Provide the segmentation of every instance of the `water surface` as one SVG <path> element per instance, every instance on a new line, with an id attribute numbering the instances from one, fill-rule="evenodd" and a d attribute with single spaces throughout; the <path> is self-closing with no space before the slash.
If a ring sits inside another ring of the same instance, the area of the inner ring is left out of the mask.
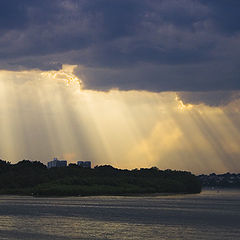
<path id="1" fill-rule="evenodd" d="M 130 240 L 181 239 L 201 239 L 208 240 L 240 239 L 240 191 L 204 191 L 200 194 L 194 195 L 163 196 L 153 197 L 149 196 L 143 197 L 79 197 L 57 198 L 42 198 L 7 196 L 0 196 L 0 239 L 3 240 L 64 240 L 76 239 L 93 240 Z"/>

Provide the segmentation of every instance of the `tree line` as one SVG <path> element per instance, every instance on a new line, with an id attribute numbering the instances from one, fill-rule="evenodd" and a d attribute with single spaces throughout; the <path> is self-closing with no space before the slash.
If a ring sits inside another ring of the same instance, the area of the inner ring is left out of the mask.
<path id="1" fill-rule="evenodd" d="M 15 194 L 41 196 L 76 196 L 99 195 L 121 195 L 138 194 L 161 193 L 197 193 L 201 192 L 201 184 L 198 178 L 191 173 L 186 171 L 166 170 L 161 170 L 155 167 L 130 170 L 124 169 L 118 169 L 108 165 L 100 166 L 93 168 L 83 168 L 73 164 L 66 167 L 52 168 L 48 169 L 43 163 L 36 161 L 23 160 L 15 164 L 0 160 L 0 194 Z"/>

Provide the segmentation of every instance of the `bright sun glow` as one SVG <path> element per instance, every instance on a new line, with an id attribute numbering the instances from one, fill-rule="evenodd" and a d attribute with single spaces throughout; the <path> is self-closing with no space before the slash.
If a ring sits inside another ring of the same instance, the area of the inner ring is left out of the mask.
<path id="1" fill-rule="evenodd" d="M 177 108 L 181 111 L 187 110 L 191 110 L 193 107 L 193 105 L 189 104 L 184 104 L 182 100 L 178 99 L 180 98 L 176 96 L 176 98 L 175 98 L 178 103 L 178 104 Z"/>
<path id="2" fill-rule="evenodd" d="M 46 162 L 53 157 L 66 158 L 70 161 L 85 160 L 91 160 L 94 165 L 109 164 L 122 168 L 135 168 L 156 166 L 160 168 L 182 169 L 197 172 L 211 172 L 240 171 L 238 162 L 240 153 L 238 145 L 240 141 L 239 112 L 239 102 L 235 102 L 224 107 L 210 107 L 203 105 L 184 105 L 181 99 L 177 98 L 175 92 L 161 93 L 155 93 L 140 91 L 120 91 L 116 90 L 108 92 L 89 91 L 79 88 L 83 85 L 81 79 L 74 75 L 74 66 L 63 66 L 62 70 L 42 72 L 38 71 L 20 72 L 0 71 L 0 127 L 1 137 L 0 150 L 1 158 L 14 162 L 24 159 L 40 160 Z"/>
<path id="3" fill-rule="evenodd" d="M 76 86 L 81 88 L 82 84 L 82 81 L 75 75 L 74 74 L 74 69 L 78 66 L 74 65 L 63 65 L 61 70 L 55 71 L 49 71 L 43 72 L 40 74 L 44 77 L 42 78 L 47 78 L 51 80 L 63 81 L 65 82 L 67 86 Z"/>

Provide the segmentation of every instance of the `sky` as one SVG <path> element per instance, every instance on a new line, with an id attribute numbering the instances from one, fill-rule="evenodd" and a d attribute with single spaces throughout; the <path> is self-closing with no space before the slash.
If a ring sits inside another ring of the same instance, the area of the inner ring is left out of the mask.
<path id="1" fill-rule="evenodd" d="M 240 172 L 240 17 L 239 13 L 240 2 L 236 0 L 103 0 L 21 0 L 0 0 L 0 131 L 1 135 L 0 150 L 0 158 L 15 163 L 22 159 L 39 160 L 45 163 L 55 157 L 74 162 L 81 160 L 91 160 L 94 165 L 110 164 L 116 167 L 130 169 L 156 166 L 161 169 L 177 169 L 191 171 L 198 174 L 216 172 Z"/>

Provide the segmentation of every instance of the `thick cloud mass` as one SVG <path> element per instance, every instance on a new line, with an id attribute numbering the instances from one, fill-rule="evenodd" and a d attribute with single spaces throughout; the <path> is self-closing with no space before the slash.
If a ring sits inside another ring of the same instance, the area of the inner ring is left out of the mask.
<path id="1" fill-rule="evenodd" d="M 79 66 L 76 70 L 76 74 L 83 79 L 85 89 L 108 90 L 112 88 L 127 90 L 131 89 L 157 91 L 193 91 L 240 90 L 239 76 L 240 40 L 240 2 L 236 0 L 141 0 L 53 0 L 49 1 L 25 0 L 1 0 L 0 5 L 0 69 L 58 69 L 64 64 L 75 64 Z"/>
<path id="2" fill-rule="evenodd" d="M 236 100 L 240 99 L 240 92 L 238 91 L 215 91 L 213 92 L 181 92 L 177 93 L 179 99 L 181 99 L 184 104 L 194 104 L 196 105 L 203 104 L 214 107 L 219 106 L 224 106 L 229 104 L 230 103 L 235 101 Z"/>

